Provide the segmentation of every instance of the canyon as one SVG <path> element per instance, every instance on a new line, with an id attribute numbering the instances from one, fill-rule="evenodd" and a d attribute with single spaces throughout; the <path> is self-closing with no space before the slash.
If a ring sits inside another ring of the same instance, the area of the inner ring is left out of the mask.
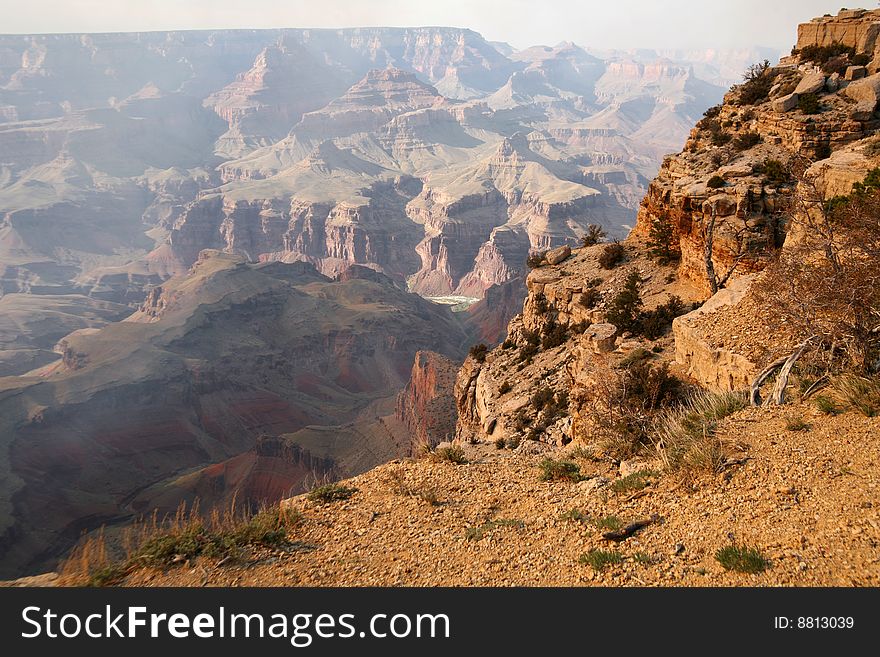
<path id="1" fill-rule="evenodd" d="M 593 52 L 570 43 L 516 50 L 491 43 L 470 29 L 402 28 L 235 30 L 117 34 L 0 36 L 0 477 L 0 574 L 9 576 L 49 569 L 85 534 L 106 526 L 109 534 L 144 513 L 173 513 L 180 504 L 257 506 L 451 442 L 515 435 L 516 417 L 538 384 L 570 388 L 563 363 L 585 363 L 593 349 L 569 343 L 523 367 L 512 394 L 499 391 L 517 362 L 497 356 L 550 328 L 545 302 L 557 326 L 603 325 L 603 308 L 580 305 L 587 278 L 603 277 L 600 294 L 611 297 L 629 266 L 608 276 L 593 263 L 603 245 L 576 248 L 593 224 L 611 239 L 625 238 L 631 256 L 653 220 L 676 206 L 742 209 L 744 197 L 762 199 L 746 273 L 759 271 L 781 225 L 768 188 L 742 174 L 755 191 L 709 193 L 698 186 L 713 165 L 707 163 L 705 131 L 691 129 L 707 109 L 721 101 L 737 67 L 757 52 Z M 723 103 L 720 119 L 774 136 L 749 154 L 755 160 L 787 150 L 846 146 L 874 130 L 872 114 L 806 129 L 798 118 L 761 109 L 748 122 Z M 661 283 L 673 270 L 654 273 L 655 304 L 675 292 L 690 302 L 702 301 L 699 231 L 680 236 L 682 261 L 673 289 Z M 582 430 L 575 411 L 523 444 L 562 445 Z M 528 271 L 527 257 L 562 246 L 575 249 L 559 263 Z M 479 301 L 460 313 L 428 300 L 443 296 Z M 483 342 L 491 356 L 485 365 L 465 356 L 471 344 Z M 730 243 L 719 230 L 717 257 L 722 264 Z M 689 350 L 716 349 L 695 332 Z"/>

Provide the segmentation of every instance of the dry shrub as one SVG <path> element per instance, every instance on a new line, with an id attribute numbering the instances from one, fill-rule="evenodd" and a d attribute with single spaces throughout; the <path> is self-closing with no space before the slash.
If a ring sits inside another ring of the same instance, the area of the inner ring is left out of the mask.
<path id="1" fill-rule="evenodd" d="M 826 202 L 815 180 L 801 176 L 792 224 L 786 244 L 755 288 L 756 301 L 772 309 L 770 331 L 779 331 L 801 341 L 814 337 L 828 369 L 851 370 L 862 375 L 877 370 L 880 352 L 880 206 L 880 168 L 870 172 L 864 183 L 856 186 L 853 194 Z"/>
<path id="2" fill-rule="evenodd" d="M 155 511 L 150 517 L 142 518 L 123 530 L 118 552 L 122 553 L 121 559 L 112 553 L 103 529 L 93 535 L 85 537 L 62 563 L 59 570 L 63 581 L 68 584 L 84 586 L 99 586 L 112 585 L 121 581 L 133 570 L 139 567 L 165 568 L 201 557 L 213 558 L 218 560 L 239 559 L 248 549 L 256 546 L 279 547 L 287 542 L 288 531 L 303 521 L 300 513 L 277 504 L 263 507 L 257 511 L 237 508 L 235 499 L 223 510 L 215 509 L 205 517 L 201 512 L 197 501 L 189 508 L 182 502 L 174 515 L 160 519 Z"/>
<path id="3" fill-rule="evenodd" d="M 582 412 L 594 427 L 595 435 L 602 449 L 615 458 L 629 458 L 642 452 L 652 445 L 651 432 L 654 417 L 663 409 L 674 403 L 681 393 L 681 382 L 670 374 L 666 364 L 655 365 L 646 360 L 635 362 L 624 368 L 615 368 L 597 358 L 598 370 L 590 387 L 577 398 Z"/>
<path id="4" fill-rule="evenodd" d="M 717 394 L 701 391 L 692 397 L 679 407 L 668 410 L 658 417 L 654 428 L 657 449 L 666 468 L 672 471 L 716 471 L 722 464 L 725 456 L 723 446 L 715 434 L 718 421 L 745 407 L 748 403 L 745 393 L 735 392 Z"/>

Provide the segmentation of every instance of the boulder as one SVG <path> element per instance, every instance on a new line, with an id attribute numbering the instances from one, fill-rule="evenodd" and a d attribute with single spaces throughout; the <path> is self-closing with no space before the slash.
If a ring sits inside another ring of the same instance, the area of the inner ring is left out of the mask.
<path id="1" fill-rule="evenodd" d="M 776 112 L 783 113 L 787 112 L 797 107 L 799 98 L 795 92 L 771 101 L 771 109 Z"/>
<path id="2" fill-rule="evenodd" d="M 709 215 L 714 211 L 716 216 L 721 217 L 730 216 L 735 214 L 737 205 L 734 198 L 726 194 L 716 194 L 703 202 L 702 209 L 704 215 Z"/>
<path id="3" fill-rule="evenodd" d="M 806 94 L 810 93 L 814 94 L 819 92 L 824 88 L 826 80 L 824 73 L 810 73 L 805 75 L 795 89 L 794 93 L 798 95 Z"/>
<path id="4" fill-rule="evenodd" d="M 865 101 L 859 102 L 850 110 L 850 118 L 856 121 L 864 122 L 869 121 L 873 118 L 874 111 L 876 107 L 876 103 L 872 101 L 869 100 Z"/>
<path id="5" fill-rule="evenodd" d="M 546 261 L 551 265 L 559 264 L 571 255 L 571 249 L 569 245 L 565 245 L 549 251 L 548 251 L 545 256 Z"/>
<path id="6" fill-rule="evenodd" d="M 608 353 L 613 351 L 616 347 L 617 327 L 609 323 L 592 324 L 584 333 L 589 341 L 590 345 L 595 353 Z"/>
<path id="7" fill-rule="evenodd" d="M 880 72 L 853 83 L 846 87 L 843 93 L 858 103 L 870 104 L 875 108 L 880 100 Z"/>
<path id="8" fill-rule="evenodd" d="M 835 92 L 839 90 L 840 84 L 840 77 L 839 73 L 835 72 L 826 79 L 825 85 L 825 89 L 829 92 Z"/>
<path id="9" fill-rule="evenodd" d="M 848 81 L 852 81 L 859 80 L 866 77 L 867 73 L 867 70 L 865 66 L 848 66 L 845 72 L 844 76 L 844 80 Z"/>
<path id="10" fill-rule="evenodd" d="M 722 166 L 719 170 L 719 175 L 726 180 L 731 180 L 729 179 L 744 177 L 752 175 L 753 169 L 752 164 L 737 164 L 733 165 Z"/>

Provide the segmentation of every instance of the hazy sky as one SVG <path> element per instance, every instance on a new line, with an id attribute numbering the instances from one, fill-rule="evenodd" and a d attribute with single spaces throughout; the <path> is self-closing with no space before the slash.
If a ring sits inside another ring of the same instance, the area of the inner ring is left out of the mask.
<path id="1" fill-rule="evenodd" d="M 737 47 L 764 45 L 787 49 L 796 41 L 796 24 L 825 13 L 835 13 L 841 4 L 822 0 L 519 0 L 0 0 L 0 33 L 130 31 L 203 28 L 322 27 L 443 25 L 473 28 L 488 39 L 506 41 L 517 47 L 570 40 L 587 47 L 609 48 L 654 47 Z"/>

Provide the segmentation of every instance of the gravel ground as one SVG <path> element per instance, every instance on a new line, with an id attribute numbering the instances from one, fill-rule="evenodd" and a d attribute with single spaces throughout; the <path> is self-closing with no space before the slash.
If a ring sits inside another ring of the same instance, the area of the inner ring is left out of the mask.
<path id="1" fill-rule="evenodd" d="M 718 474 L 687 478 L 669 473 L 657 475 L 643 491 L 615 493 L 609 487 L 620 476 L 617 465 L 607 460 L 575 459 L 587 478 L 577 483 L 540 481 L 538 464 L 544 455 L 496 451 L 492 445 L 466 446 L 471 463 L 461 465 L 425 460 L 387 463 L 345 483 L 358 489 L 349 500 L 319 506 L 297 497 L 288 502 L 302 511 L 306 520 L 289 534 L 290 547 L 283 551 L 257 550 L 244 563 L 219 565 L 204 559 L 163 572 L 145 569 L 131 574 L 126 583 L 135 586 L 644 586 L 880 586 L 880 440 L 880 420 L 852 412 L 825 417 L 806 405 L 776 409 L 746 409 L 723 421 L 718 434 L 730 447 L 734 464 Z M 657 520 L 621 543 L 611 543 L 592 524 L 560 517 L 573 508 L 590 517 L 616 516 L 624 522 L 658 516 Z M 714 557 L 718 549 L 733 543 L 757 547 L 771 564 L 763 573 L 745 574 L 725 570 Z M 591 549 L 617 550 L 624 560 L 598 571 L 578 559 Z M 806 431 L 787 431 L 785 417 L 796 412 L 812 425 Z M 415 496 L 434 492 L 440 501 L 435 507 Z M 481 528 L 481 537 L 468 536 L 468 528 Z"/>

